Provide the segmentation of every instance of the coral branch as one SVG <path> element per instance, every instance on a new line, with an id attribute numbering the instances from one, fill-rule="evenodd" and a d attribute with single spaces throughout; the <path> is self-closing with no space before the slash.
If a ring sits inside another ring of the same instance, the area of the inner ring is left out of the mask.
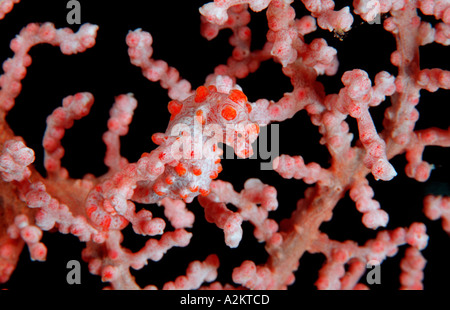
<path id="1" fill-rule="evenodd" d="M 2 178 L 5 182 L 17 181 L 21 181 L 30 177 L 31 173 L 30 169 L 27 167 L 35 160 L 34 152 L 33 150 L 25 146 L 23 142 L 14 140 L 9 140 L 4 143 L 2 152 L 0 156 L 0 170 Z"/>
<path id="2" fill-rule="evenodd" d="M 137 102 L 134 98 L 132 94 L 118 96 L 110 112 L 110 118 L 107 123 L 108 127 L 108 131 L 104 133 L 103 140 L 107 148 L 104 161 L 110 170 L 117 170 L 123 168 L 128 162 L 125 158 L 120 155 L 120 137 L 126 135 L 133 117 L 133 113 L 137 106 Z"/>
<path id="3" fill-rule="evenodd" d="M 424 212 L 426 216 L 432 220 L 436 220 L 440 218 L 442 219 L 442 226 L 444 230 L 448 233 L 450 233 L 450 197 L 427 195 L 424 200 Z"/>
<path id="4" fill-rule="evenodd" d="M 63 106 L 55 110 L 47 119 L 47 128 L 44 134 L 43 145 L 45 151 L 44 160 L 44 165 L 50 177 L 68 178 L 68 171 L 61 167 L 61 159 L 64 154 L 64 149 L 61 144 L 61 140 L 65 134 L 65 130 L 71 128 L 73 125 L 74 121 L 86 116 L 89 112 L 94 100 L 93 95 L 89 93 L 79 93 L 75 95 L 67 97 L 63 100 Z"/>
<path id="5" fill-rule="evenodd" d="M 273 187 L 265 185 L 259 179 L 248 179 L 244 185 L 244 189 L 239 193 L 235 192 L 230 183 L 221 181 L 216 181 L 211 184 L 211 193 L 205 197 L 199 197 L 199 202 L 205 209 L 205 214 L 206 218 L 209 222 L 213 222 L 220 228 L 224 230 L 225 236 L 225 243 L 231 247 L 237 247 L 242 237 L 242 230 L 241 225 L 243 221 L 249 221 L 255 226 L 254 235 L 259 242 L 267 242 L 271 244 L 280 244 L 282 236 L 277 233 L 278 227 L 276 222 L 268 218 L 268 212 L 276 210 L 278 203 L 276 199 L 276 191 Z M 230 202 L 238 208 L 238 212 L 232 212 L 225 205 Z M 260 204 L 259 208 L 256 204 Z"/>
<path id="6" fill-rule="evenodd" d="M 211 282 L 215 280 L 217 276 L 217 269 L 219 265 L 219 261 L 216 255 L 213 254 L 208 256 L 204 262 L 195 261 L 189 264 L 187 271 L 186 276 L 182 276 L 178 277 L 174 282 L 169 282 L 164 285 L 163 289 L 169 290 L 178 289 L 176 290 L 197 289 L 200 287 L 203 282 Z"/>
<path id="7" fill-rule="evenodd" d="M 365 265 L 367 263 L 378 265 L 387 257 L 395 255 L 398 251 L 398 247 L 406 243 L 414 246 L 406 253 L 406 257 L 402 263 L 403 269 L 405 273 L 403 277 L 407 277 L 407 274 L 417 278 L 416 271 L 420 273 L 426 264 L 414 262 L 414 266 L 406 264 L 411 264 L 418 254 L 421 258 L 419 250 L 422 250 L 426 246 L 428 238 L 424 231 L 424 224 L 414 223 L 407 229 L 401 228 L 391 231 L 383 231 L 377 234 L 375 239 L 367 241 L 365 245 L 361 247 L 355 243 L 350 241 L 342 243 L 330 240 L 325 234 L 321 234 L 314 242 L 309 250 L 314 253 L 319 252 L 325 254 L 327 260 L 319 272 L 319 277 L 315 285 L 320 289 L 340 289 L 342 284 L 347 289 L 351 289 L 349 277 L 357 278 L 362 276 L 362 268 L 356 265 L 362 263 Z M 346 273 L 344 265 L 348 263 L 353 269 L 350 273 Z M 351 282 L 355 283 L 357 279 L 352 279 Z"/>
<path id="8" fill-rule="evenodd" d="M 126 39 L 127 44 L 129 47 L 128 53 L 129 53 L 132 64 L 141 68 L 144 76 L 151 81 L 160 81 L 162 87 L 168 89 L 169 89 L 169 97 L 174 100 L 182 100 L 191 95 L 191 84 L 186 80 L 180 79 L 178 70 L 172 67 L 169 67 L 165 61 L 151 59 L 153 52 L 153 48 L 151 47 L 153 40 L 151 35 L 147 32 L 143 32 L 139 29 L 129 33 Z"/>

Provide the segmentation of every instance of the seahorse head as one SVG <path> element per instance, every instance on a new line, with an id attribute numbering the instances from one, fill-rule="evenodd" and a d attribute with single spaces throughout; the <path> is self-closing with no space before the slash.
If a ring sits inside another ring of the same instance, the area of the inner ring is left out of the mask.
<path id="1" fill-rule="evenodd" d="M 249 120 L 249 114 L 252 108 L 245 95 L 241 90 L 234 88 L 227 92 L 219 91 L 215 85 L 208 86 L 201 86 L 196 89 L 195 94 L 187 98 L 181 102 L 176 100 L 169 102 L 168 109 L 172 116 L 166 134 L 171 135 L 182 135 L 192 137 L 199 133 L 203 136 L 202 143 L 205 143 L 207 139 L 216 143 L 221 142 L 226 144 L 233 148 L 237 156 L 244 158 L 252 157 L 253 151 L 251 144 L 257 139 L 259 131 L 259 125 Z"/>

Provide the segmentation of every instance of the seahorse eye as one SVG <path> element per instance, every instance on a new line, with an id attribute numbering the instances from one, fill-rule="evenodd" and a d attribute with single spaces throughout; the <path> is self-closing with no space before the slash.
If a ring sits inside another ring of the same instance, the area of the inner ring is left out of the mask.
<path id="1" fill-rule="evenodd" d="M 195 117 L 198 123 L 202 125 L 204 125 L 206 122 L 206 118 L 204 114 L 203 110 L 197 110 L 195 114 L 196 115 Z"/>
<path id="2" fill-rule="evenodd" d="M 231 106 L 227 106 L 223 108 L 221 114 L 223 118 L 229 121 L 234 120 L 237 114 L 236 110 L 232 107 Z"/>

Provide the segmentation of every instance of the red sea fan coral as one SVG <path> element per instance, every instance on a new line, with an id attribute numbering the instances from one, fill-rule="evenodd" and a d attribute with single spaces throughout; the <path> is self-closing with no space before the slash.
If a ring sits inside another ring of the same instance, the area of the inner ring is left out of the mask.
<path id="1" fill-rule="evenodd" d="M 101 282 L 114 289 L 192 289 L 203 288 L 296 289 L 300 288 L 337 289 L 406 289 L 439 288 L 448 271 L 444 265 L 449 233 L 449 152 L 450 140 L 448 103 L 450 82 L 447 52 L 449 42 L 450 6 L 449 1 L 356 1 L 336 4 L 332 1 L 226 0 L 209 3 L 173 3 L 102 5 L 84 1 L 20 2 L 0 21 L 3 74 L 0 79 L 1 132 L 0 137 L 0 279 L 4 287 L 22 287 L 21 277 L 27 274 L 30 282 L 51 287 L 102 287 Z M 1 17 L 10 10 L 14 1 L 0 1 Z M 81 281 L 70 269 L 81 261 Z"/>

